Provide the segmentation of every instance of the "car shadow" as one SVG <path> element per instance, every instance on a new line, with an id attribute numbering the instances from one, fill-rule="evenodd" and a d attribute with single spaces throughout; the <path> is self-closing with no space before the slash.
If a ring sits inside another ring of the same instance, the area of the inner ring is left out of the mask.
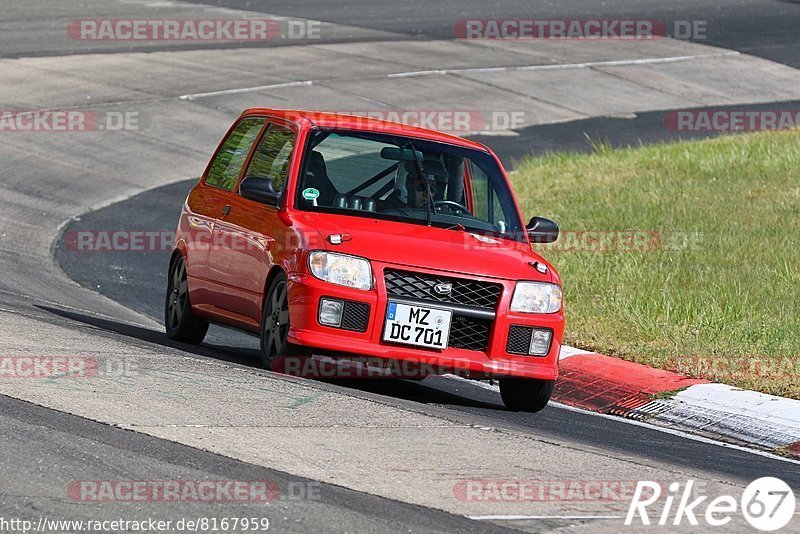
<path id="1" fill-rule="evenodd" d="M 448 405 L 462 407 L 507 411 L 502 404 L 493 404 L 455 393 L 441 390 L 434 387 L 425 380 L 412 380 L 379 378 L 380 379 L 353 379 L 330 381 L 332 383 L 360 391 L 384 395 L 399 399 L 408 400 L 425 404 Z"/>
<path id="2" fill-rule="evenodd" d="M 197 355 L 252 367 L 259 367 L 259 356 L 257 351 L 235 347 L 229 347 L 210 344 L 193 345 L 171 340 L 163 332 L 99 317 L 43 305 L 35 305 L 38 309 L 106 331 L 166 347 L 177 349 Z"/>
<path id="3" fill-rule="evenodd" d="M 124 323 L 108 319 L 44 305 L 34 305 L 39 309 L 55 315 L 106 331 L 165 347 L 176 349 L 196 355 L 255 368 L 261 368 L 260 355 L 258 351 L 240 347 L 223 346 L 204 343 L 200 345 L 193 345 L 171 340 L 161 331 Z M 324 378 L 303 378 L 369 393 L 379 394 L 395 398 L 428 404 L 453 405 L 461 407 L 480 408 L 496 410 L 505 410 L 501 405 L 488 403 L 465 396 L 431 387 L 425 385 L 424 381 L 393 378 L 374 377 L 358 379 L 354 378 L 338 379 Z"/>

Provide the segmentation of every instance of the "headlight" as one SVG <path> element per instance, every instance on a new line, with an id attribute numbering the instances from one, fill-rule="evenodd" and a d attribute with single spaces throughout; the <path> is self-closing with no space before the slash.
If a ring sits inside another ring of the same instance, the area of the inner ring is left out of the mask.
<path id="1" fill-rule="evenodd" d="M 540 282 L 517 282 L 509 311 L 529 313 L 554 313 L 560 310 L 562 305 L 562 291 L 561 287 L 555 284 Z"/>
<path id="2" fill-rule="evenodd" d="M 322 251 L 312 251 L 309 256 L 309 267 L 312 274 L 319 279 L 336 284 L 363 290 L 372 290 L 372 273 L 369 261 L 359 257 Z"/>

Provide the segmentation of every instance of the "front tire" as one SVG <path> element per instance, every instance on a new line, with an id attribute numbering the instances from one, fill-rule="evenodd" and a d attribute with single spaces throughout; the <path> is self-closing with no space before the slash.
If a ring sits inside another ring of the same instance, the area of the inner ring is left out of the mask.
<path id="1" fill-rule="evenodd" d="M 301 347 L 288 342 L 288 335 L 290 324 L 288 297 L 288 283 L 285 273 L 279 272 L 272 281 L 267 292 L 263 309 L 260 340 L 262 364 L 264 368 L 278 372 L 285 371 L 286 357 L 307 358 L 307 352 Z"/>
<path id="2" fill-rule="evenodd" d="M 549 401 L 555 384 L 555 380 L 544 380 L 521 378 L 513 378 L 503 378 L 499 380 L 500 391 L 503 402 L 508 409 L 512 411 L 537 412 L 545 408 Z"/>
<path id="3" fill-rule="evenodd" d="M 167 336 L 171 339 L 196 345 L 202 343 L 210 324 L 196 316 L 192 309 L 189 295 L 187 275 L 185 261 L 182 255 L 175 260 L 170 271 L 165 303 L 165 317 L 164 321 Z"/>

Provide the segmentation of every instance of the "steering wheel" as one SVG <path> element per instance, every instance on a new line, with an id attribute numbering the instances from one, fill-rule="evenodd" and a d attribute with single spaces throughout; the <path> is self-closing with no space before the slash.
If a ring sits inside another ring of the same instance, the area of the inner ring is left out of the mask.
<path id="1" fill-rule="evenodd" d="M 469 211 L 467 207 L 457 202 L 448 200 L 440 200 L 433 203 L 435 208 L 446 206 L 455 214 L 466 213 L 464 214 L 469 214 Z"/>

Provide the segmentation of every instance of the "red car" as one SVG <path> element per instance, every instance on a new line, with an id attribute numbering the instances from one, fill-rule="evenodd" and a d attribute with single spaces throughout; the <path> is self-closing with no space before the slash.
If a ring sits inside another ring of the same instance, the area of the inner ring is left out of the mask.
<path id="1" fill-rule="evenodd" d="M 553 267 L 532 249 L 531 242 L 553 242 L 559 234 L 555 222 L 535 216 L 526 227 L 500 161 L 487 147 L 468 140 L 411 126 L 353 116 L 301 111 L 250 109 L 233 124 L 182 208 L 174 253 L 170 260 L 165 312 L 166 332 L 171 339 L 200 344 L 211 322 L 261 336 L 262 361 L 267 368 L 286 369 L 286 358 L 365 357 L 382 362 L 402 362 L 476 379 L 498 378 L 503 402 L 512 410 L 539 411 L 548 403 L 555 382 L 564 327 L 561 281 Z"/>

